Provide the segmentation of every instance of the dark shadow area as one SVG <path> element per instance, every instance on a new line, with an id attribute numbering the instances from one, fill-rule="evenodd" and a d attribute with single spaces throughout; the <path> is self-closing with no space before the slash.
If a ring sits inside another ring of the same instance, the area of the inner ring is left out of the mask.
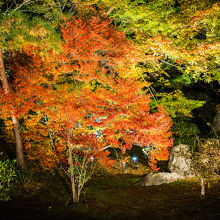
<path id="1" fill-rule="evenodd" d="M 219 219 L 220 215 L 220 181 L 215 179 L 207 190 L 207 195 L 204 199 L 200 197 L 200 183 L 195 179 L 184 181 L 179 181 L 169 184 L 164 184 L 159 186 L 141 187 L 133 187 L 134 183 L 138 181 L 141 177 L 132 175 L 114 175 L 114 176 L 99 174 L 96 173 L 90 181 L 86 185 L 79 204 L 73 204 L 71 200 L 71 196 L 70 192 L 66 190 L 60 178 L 54 173 L 43 171 L 41 174 L 37 173 L 32 176 L 32 182 L 25 183 L 23 188 L 19 187 L 13 190 L 12 200 L 8 202 L 0 202 L 0 219 L 199 219 Z"/>

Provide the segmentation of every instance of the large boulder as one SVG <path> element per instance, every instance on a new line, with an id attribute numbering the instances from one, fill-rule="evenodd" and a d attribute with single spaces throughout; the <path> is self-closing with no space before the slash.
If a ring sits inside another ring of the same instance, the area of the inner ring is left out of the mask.
<path id="1" fill-rule="evenodd" d="M 160 185 L 165 183 L 169 183 L 177 181 L 178 179 L 182 179 L 186 178 L 176 173 L 160 172 L 158 173 L 151 173 L 149 174 L 138 182 L 138 183 L 134 184 L 137 186 L 145 186 Z"/>
<path id="2" fill-rule="evenodd" d="M 170 153 L 170 157 L 168 165 L 168 168 L 170 172 L 173 172 L 185 177 L 186 178 L 190 178 L 194 176 L 195 176 L 194 167 L 193 169 L 192 155 L 189 146 L 181 144 L 180 145 L 174 146 L 172 149 Z"/>

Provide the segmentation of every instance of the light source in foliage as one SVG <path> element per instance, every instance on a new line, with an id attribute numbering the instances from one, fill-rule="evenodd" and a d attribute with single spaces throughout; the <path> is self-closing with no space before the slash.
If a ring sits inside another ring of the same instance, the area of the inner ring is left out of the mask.
<path id="1" fill-rule="evenodd" d="M 132 159 L 135 164 L 137 161 L 137 157 L 135 156 L 133 156 Z"/>

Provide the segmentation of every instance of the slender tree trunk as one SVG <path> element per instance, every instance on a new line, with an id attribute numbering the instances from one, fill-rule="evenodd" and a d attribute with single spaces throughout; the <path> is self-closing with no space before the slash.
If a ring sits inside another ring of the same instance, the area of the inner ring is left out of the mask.
<path id="1" fill-rule="evenodd" d="M 201 179 L 201 196 L 203 196 L 204 198 L 205 194 L 205 180 L 202 176 Z"/>
<path id="2" fill-rule="evenodd" d="M 73 165 L 72 150 L 70 142 L 70 134 L 68 134 L 68 144 L 69 158 L 70 174 L 71 181 L 72 193 L 73 202 L 76 203 L 80 202 L 79 201 L 79 199 L 77 195 L 76 187 L 75 182 L 75 178 L 74 174 Z"/>
<path id="3" fill-rule="evenodd" d="M 22 140 L 20 132 L 20 126 L 19 122 L 14 113 L 13 110 L 11 111 L 13 126 L 14 124 L 14 131 L 16 143 L 16 149 L 17 165 L 18 167 L 25 168 L 25 164 L 23 150 Z M 8 82 L 6 75 L 3 58 L 2 50 L 0 48 L 0 75 L 3 89 L 6 95 L 7 94 L 8 94 L 10 90 Z"/>

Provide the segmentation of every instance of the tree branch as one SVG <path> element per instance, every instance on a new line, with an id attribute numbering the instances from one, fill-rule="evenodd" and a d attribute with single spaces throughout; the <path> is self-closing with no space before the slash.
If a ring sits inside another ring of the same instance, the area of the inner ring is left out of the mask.
<path id="1" fill-rule="evenodd" d="M 18 10 L 25 5 L 30 4 L 32 0 L 24 0 L 23 3 L 22 3 L 15 8 L 11 13 L 12 14 L 16 11 Z"/>

